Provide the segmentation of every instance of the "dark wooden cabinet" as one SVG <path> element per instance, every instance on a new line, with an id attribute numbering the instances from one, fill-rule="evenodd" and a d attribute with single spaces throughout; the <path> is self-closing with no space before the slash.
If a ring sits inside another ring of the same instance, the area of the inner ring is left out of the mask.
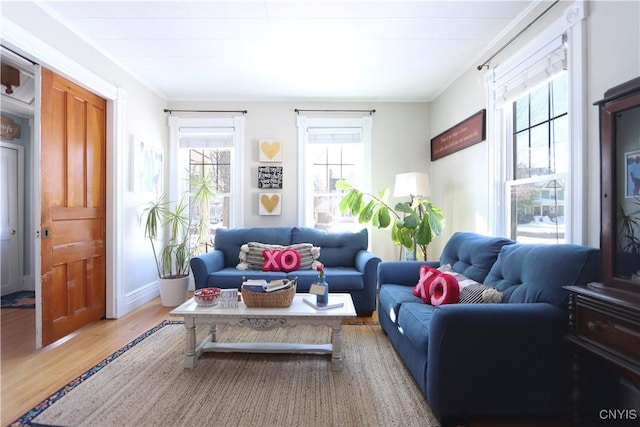
<path id="1" fill-rule="evenodd" d="M 600 112 L 601 168 L 601 240 L 602 282 L 580 287 L 566 287 L 570 294 L 569 307 L 570 311 L 568 340 L 575 345 L 574 370 L 575 389 L 574 394 L 574 422 L 581 425 L 609 425 L 613 423 L 640 423 L 640 77 L 606 91 L 604 99 L 596 103 Z"/>

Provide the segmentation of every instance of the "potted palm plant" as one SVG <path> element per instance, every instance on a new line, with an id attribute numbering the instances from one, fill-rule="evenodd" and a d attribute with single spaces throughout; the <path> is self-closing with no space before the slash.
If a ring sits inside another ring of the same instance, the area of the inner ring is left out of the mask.
<path id="1" fill-rule="evenodd" d="M 150 240 L 157 270 L 162 306 L 177 306 L 186 300 L 188 290 L 190 270 L 190 260 L 193 255 L 200 254 L 207 250 L 210 237 L 210 206 L 218 195 L 217 187 L 209 171 L 203 175 L 193 175 L 189 178 L 190 198 L 190 204 L 187 195 L 177 202 L 166 201 L 164 195 L 156 201 L 150 203 L 144 212 L 145 222 L 145 236 Z"/>
<path id="2" fill-rule="evenodd" d="M 158 200 L 150 203 L 144 212 L 145 216 L 145 236 L 150 240 L 157 270 L 162 306 L 177 306 L 186 300 L 189 281 L 189 264 L 191 253 L 189 242 L 189 236 L 190 222 L 187 203 L 182 200 L 176 203 L 167 202 L 163 196 Z"/>
<path id="3" fill-rule="evenodd" d="M 411 202 L 400 202 L 395 205 L 395 209 L 390 207 L 387 203 L 390 188 L 386 187 L 376 195 L 364 192 L 357 189 L 343 179 L 335 183 L 338 190 L 347 191 L 340 203 L 340 209 L 345 214 L 349 213 L 358 217 L 359 223 L 370 223 L 378 228 L 391 228 L 391 237 L 394 244 L 401 245 L 415 253 L 417 248 L 422 254 L 423 259 L 427 261 L 427 248 L 435 236 L 439 235 L 443 230 L 445 222 L 443 212 L 436 206 L 428 200 L 421 196 L 414 196 Z"/>

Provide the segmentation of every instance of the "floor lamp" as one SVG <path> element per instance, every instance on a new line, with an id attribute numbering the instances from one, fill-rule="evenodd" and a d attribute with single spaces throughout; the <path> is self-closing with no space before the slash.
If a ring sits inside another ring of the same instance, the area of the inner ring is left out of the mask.
<path id="1" fill-rule="evenodd" d="M 428 173 L 410 172 L 409 173 L 396 174 L 393 195 L 395 197 L 409 197 L 410 199 L 409 203 L 412 205 L 415 197 L 422 198 L 430 195 L 430 183 Z M 413 239 L 413 250 L 405 252 L 405 259 L 414 261 L 418 258 L 416 256 L 417 246 L 415 236 Z M 402 260 L 402 250 L 403 246 L 401 244 L 400 249 L 399 260 Z"/>

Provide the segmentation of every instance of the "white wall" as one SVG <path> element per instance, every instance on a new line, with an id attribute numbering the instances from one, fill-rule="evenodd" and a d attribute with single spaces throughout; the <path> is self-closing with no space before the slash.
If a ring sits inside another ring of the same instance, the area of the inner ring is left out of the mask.
<path id="1" fill-rule="evenodd" d="M 587 211 L 585 215 L 587 239 L 585 243 L 591 246 L 599 247 L 600 213 L 600 168 L 598 110 L 592 103 L 602 98 L 605 90 L 640 75 L 640 3 L 627 1 L 594 1 L 587 3 L 586 40 L 588 122 L 587 137 L 583 146 L 586 151 Z M 492 141 L 485 141 L 476 145 L 433 162 L 431 169 L 434 202 L 443 208 L 447 219 L 447 230 L 432 244 L 432 255 L 439 253 L 450 235 L 456 231 L 473 231 L 481 233 L 490 233 L 487 227 L 495 208 L 488 204 L 487 193 L 492 171 L 488 169 L 487 150 Z M 478 71 L 474 64 L 462 76 L 431 103 L 431 138 L 483 108 L 487 108 L 484 78 L 485 72 Z M 562 16 L 569 2 L 562 2 L 556 6 L 493 61 L 492 65 L 498 64 L 533 38 L 554 21 Z M 518 31 L 522 25 L 497 44 L 495 51 Z M 523 21 L 523 25 L 530 23 L 540 10 L 536 10 L 533 15 Z"/>
<path id="2" fill-rule="evenodd" d="M 245 117 L 245 190 L 243 195 L 245 209 L 244 226 L 258 227 L 269 226 L 297 226 L 298 192 L 298 158 L 296 114 L 294 109 L 348 109 L 367 110 L 374 109 L 372 139 L 373 146 L 371 190 L 376 193 L 386 186 L 393 189 L 395 174 L 413 171 L 428 172 L 429 162 L 429 125 L 428 121 L 429 107 L 427 103 L 366 103 L 246 102 L 223 103 L 217 102 L 183 102 L 169 102 L 168 109 L 185 110 L 247 110 Z M 258 147 L 259 139 L 276 138 L 283 143 L 283 165 L 282 214 L 278 216 L 259 216 L 258 208 L 257 168 L 259 164 Z M 373 229 L 371 233 L 371 250 L 383 259 L 392 260 L 398 257 L 398 249 L 390 240 L 390 230 Z M 390 199 L 392 205 L 401 200 Z M 353 117 L 353 112 L 345 115 Z M 310 116 L 315 113 L 302 113 Z"/>

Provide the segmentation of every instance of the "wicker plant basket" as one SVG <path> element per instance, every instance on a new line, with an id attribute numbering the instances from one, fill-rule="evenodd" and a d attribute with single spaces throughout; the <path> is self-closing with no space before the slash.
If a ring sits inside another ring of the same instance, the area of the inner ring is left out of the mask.
<path id="1" fill-rule="evenodd" d="M 286 289 L 270 292 L 255 292 L 243 288 L 241 291 L 242 299 L 247 307 L 279 308 L 287 308 L 292 304 L 296 291 L 296 280 L 291 281 L 292 286 Z"/>

